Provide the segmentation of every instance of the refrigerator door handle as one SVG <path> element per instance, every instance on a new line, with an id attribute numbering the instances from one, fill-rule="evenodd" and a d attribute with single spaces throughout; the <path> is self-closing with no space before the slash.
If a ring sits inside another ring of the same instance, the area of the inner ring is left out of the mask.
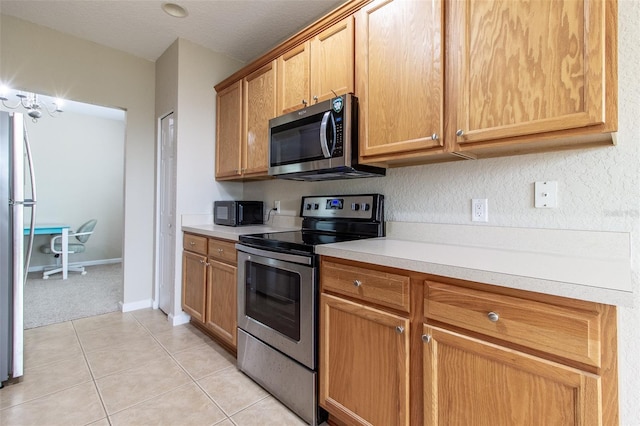
<path id="1" fill-rule="evenodd" d="M 31 211 L 30 228 L 28 238 L 24 267 L 23 283 L 26 284 L 28 271 L 30 263 L 35 235 L 34 236 L 34 231 L 36 215 L 36 205 L 37 201 L 36 190 L 36 184 L 35 173 L 32 154 L 26 125 L 23 121 L 24 143 L 29 171 L 31 192 L 31 199 L 27 199 L 23 200 L 23 205 L 25 206 L 31 207 Z"/>

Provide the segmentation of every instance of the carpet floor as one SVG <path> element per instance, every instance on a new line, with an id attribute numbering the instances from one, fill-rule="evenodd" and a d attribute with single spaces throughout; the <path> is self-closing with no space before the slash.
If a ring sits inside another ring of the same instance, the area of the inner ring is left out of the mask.
<path id="1" fill-rule="evenodd" d="M 123 301 L 123 278 L 122 263 L 99 265 L 85 267 L 87 275 L 70 272 L 67 280 L 62 280 L 61 274 L 52 275 L 49 279 L 43 281 L 41 272 L 29 273 L 24 290 L 24 328 L 28 329 L 111 312 L 120 311 L 119 302 Z"/>

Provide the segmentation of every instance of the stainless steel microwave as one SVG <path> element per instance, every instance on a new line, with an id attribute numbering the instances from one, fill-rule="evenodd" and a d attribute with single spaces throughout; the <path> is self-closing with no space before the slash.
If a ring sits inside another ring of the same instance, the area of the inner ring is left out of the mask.
<path id="1" fill-rule="evenodd" d="M 214 223 L 218 225 L 234 226 L 255 225 L 264 223 L 264 203 L 261 201 L 214 201 Z"/>
<path id="2" fill-rule="evenodd" d="M 358 164 L 358 99 L 350 93 L 330 99 L 270 120 L 269 125 L 269 175 L 285 179 L 312 181 L 366 177 L 384 176 L 386 169 Z"/>

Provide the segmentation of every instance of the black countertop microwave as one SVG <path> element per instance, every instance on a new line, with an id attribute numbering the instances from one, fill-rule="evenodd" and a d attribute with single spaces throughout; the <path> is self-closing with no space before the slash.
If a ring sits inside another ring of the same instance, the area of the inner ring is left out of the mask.
<path id="1" fill-rule="evenodd" d="M 234 226 L 257 225 L 264 223 L 264 203 L 261 201 L 214 201 L 214 223 L 218 225 Z"/>
<path id="2" fill-rule="evenodd" d="M 358 164 L 358 102 L 356 97 L 351 94 L 345 94 L 269 120 L 269 161 L 268 174 L 278 178 L 308 181 L 316 181 L 379 176 L 385 176 L 385 169 L 383 168 Z"/>

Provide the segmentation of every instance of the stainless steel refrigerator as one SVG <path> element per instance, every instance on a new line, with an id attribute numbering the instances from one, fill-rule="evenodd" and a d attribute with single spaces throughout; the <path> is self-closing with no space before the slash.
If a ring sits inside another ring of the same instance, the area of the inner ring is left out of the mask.
<path id="1" fill-rule="evenodd" d="M 33 170 L 33 162 L 23 115 L 18 113 L 0 112 L 0 387 L 9 379 L 23 376 L 23 292 L 33 244 L 36 204 L 35 176 Z M 25 223 L 30 228 L 26 236 L 24 231 Z M 25 215 L 29 216 L 25 222 Z"/>

